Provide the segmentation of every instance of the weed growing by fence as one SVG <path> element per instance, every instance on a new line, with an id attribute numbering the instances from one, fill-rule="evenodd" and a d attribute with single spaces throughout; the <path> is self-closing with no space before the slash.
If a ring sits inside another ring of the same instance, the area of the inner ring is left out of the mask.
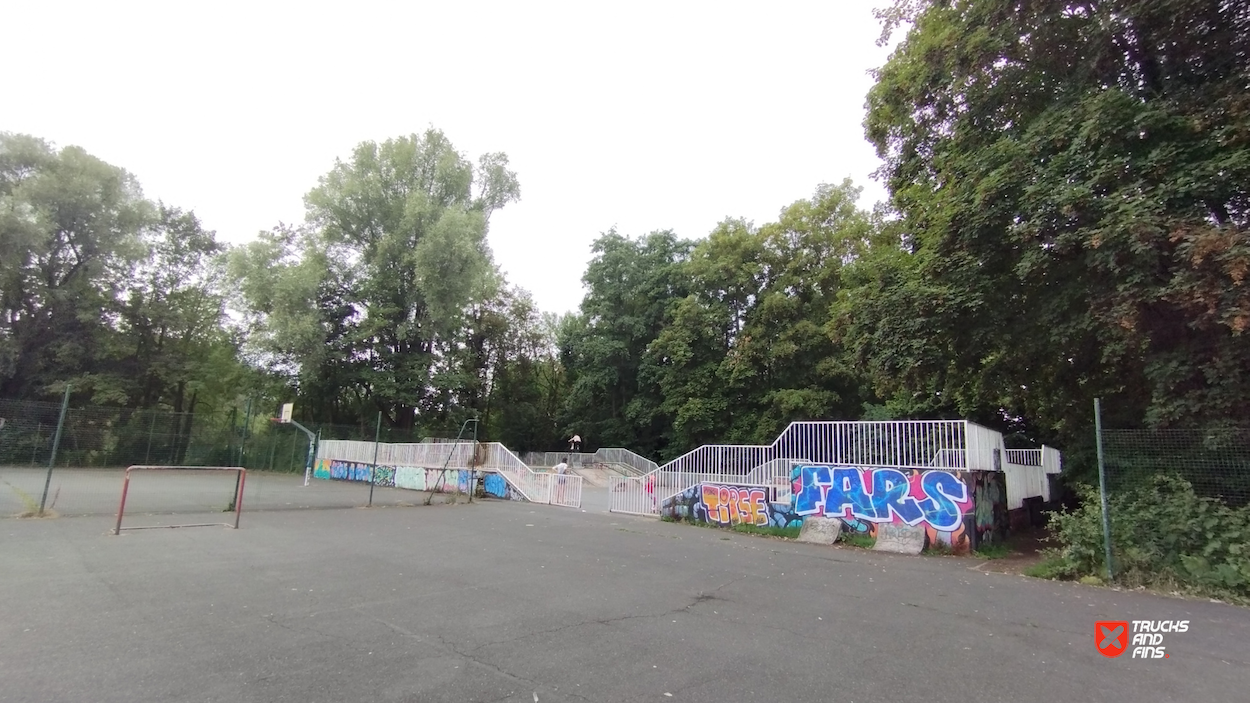
<path id="1" fill-rule="evenodd" d="M 741 524 L 733 527 L 734 531 L 747 534 L 752 534 L 793 539 L 798 538 L 801 528 L 797 526 L 790 527 L 760 526 Z"/>
<path id="2" fill-rule="evenodd" d="M 875 545 L 875 537 L 869 535 L 855 534 L 844 534 L 839 537 L 838 541 L 849 546 L 867 549 L 872 549 Z"/>

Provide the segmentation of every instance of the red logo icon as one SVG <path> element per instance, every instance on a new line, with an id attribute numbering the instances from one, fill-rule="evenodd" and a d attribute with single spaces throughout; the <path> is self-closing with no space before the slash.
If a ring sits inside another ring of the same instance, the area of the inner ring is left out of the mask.
<path id="1" fill-rule="evenodd" d="M 1125 621 L 1097 621 L 1095 625 L 1095 641 L 1098 651 L 1106 657 L 1113 658 L 1120 656 L 1127 648 L 1129 640 L 1129 623 Z"/>

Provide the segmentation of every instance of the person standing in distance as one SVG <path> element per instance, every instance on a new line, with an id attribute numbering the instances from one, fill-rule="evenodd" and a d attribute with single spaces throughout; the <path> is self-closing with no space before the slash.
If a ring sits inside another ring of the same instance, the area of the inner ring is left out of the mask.
<path id="1" fill-rule="evenodd" d="M 567 461 L 567 457 L 563 457 L 560 463 L 555 466 L 554 471 L 556 474 L 556 479 L 557 501 L 563 501 L 564 498 L 565 476 L 569 468 Z"/>

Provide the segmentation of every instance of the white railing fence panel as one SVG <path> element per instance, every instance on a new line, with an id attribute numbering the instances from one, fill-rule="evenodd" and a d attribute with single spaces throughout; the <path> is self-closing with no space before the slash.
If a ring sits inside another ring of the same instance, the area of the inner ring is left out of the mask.
<path id="1" fill-rule="evenodd" d="M 583 483 L 583 476 L 571 474 L 558 475 L 548 474 L 551 484 L 551 504 L 580 509 Z"/>
<path id="2" fill-rule="evenodd" d="M 614 464 L 631 467 L 641 474 L 649 473 L 658 469 L 657 463 L 628 449 L 620 448 L 601 448 L 595 452 L 596 459 L 603 463 Z"/>
<path id="3" fill-rule="evenodd" d="M 612 512 L 640 515 L 659 515 L 659 502 L 655 492 L 648 492 L 645 485 L 646 477 L 609 477 L 609 484 L 610 508 Z"/>
<path id="4" fill-rule="evenodd" d="M 1042 449 L 1006 449 L 1006 459 L 1007 463 L 1014 464 L 1018 466 L 1042 466 Z"/>

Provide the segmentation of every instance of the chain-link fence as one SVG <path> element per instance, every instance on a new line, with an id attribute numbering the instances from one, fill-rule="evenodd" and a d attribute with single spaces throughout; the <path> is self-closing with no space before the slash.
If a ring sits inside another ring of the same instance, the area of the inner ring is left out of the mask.
<path id="1" fill-rule="evenodd" d="M 1185 429 L 1133 430 L 1103 429 L 1102 438 L 1108 494 L 1115 495 L 1142 486 L 1158 475 L 1177 477 L 1189 483 L 1198 497 L 1216 499 L 1231 507 L 1240 507 L 1250 504 L 1250 428 L 1226 428 L 1209 430 Z"/>
<path id="2" fill-rule="evenodd" d="M 175 412 L 95 406 L 67 408 L 62 419 L 60 403 L 0 400 L 0 517 L 44 512 L 63 515 L 115 514 L 126 465 L 196 466 L 241 466 L 248 469 L 244 510 L 365 505 L 369 498 L 370 484 L 317 481 L 305 488 L 303 482 L 311 445 L 307 436 L 290 425 L 275 423 L 248 402 L 224 409 Z M 127 503 L 127 513 L 216 511 L 229 509 L 233 503 L 234 477 L 183 472 L 138 475 Z M 322 439 L 375 440 L 376 425 L 350 426 L 304 423 Z M 373 503 L 383 505 L 421 502 L 412 492 L 374 486 Z M 381 427 L 381 442 L 421 442 L 429 430 Z"/>
<path id="3" fill-rule="evenodd" d="M 1096 434 L 1100 450 L 1100 478 L 1104 491 L 1085 489 L 1083 506 L 1056 519 L 1066 569 L 1072 575 L 1096 574 L 1130 586 L 1145 585 L 1250 601 L 1250 428 L 1180 429 L 1103 429 L 1096 405 Z"/>

